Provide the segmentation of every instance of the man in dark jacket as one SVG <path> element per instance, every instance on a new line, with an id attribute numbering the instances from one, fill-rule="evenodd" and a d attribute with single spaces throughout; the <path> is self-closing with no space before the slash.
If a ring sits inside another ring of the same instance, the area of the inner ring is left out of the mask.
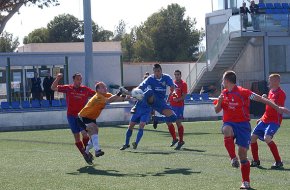
<path id="1" fill-rule="evenodd" d="M 245 31 L 247 30 L 248 22 L 248 13 L 250 13 L 249 9 L 246 7 L 246 3 L 244 2 L 243 1 L 243 5 L 244 6 L 240 7 L 240 12 L 241 18 L 243 25 L 243 30 Z"/>
<path id="2" fill-rule="evenodd" d="M 54 80 L 49 71 L 43 82 L 43 86 L 46 98 L 48 100 L 51 102 L 53 99 L 54 101 L 54 92 L 55 91 L 51 90 L 51 86 Z"/>
<path id="3" fill-rule="evenodd" d="M 42 99 L 42 91 L 41 82 L 41 78 L 38 77 L 38 73 L 36 71 L 34 74 L 34 78 L 31 79 L 32 86 L 31 87 L 32 99 L 35 100 L 35 99 L 40 100 Z"/>
<path id="4" fill-rule="evenodd" d="M 260 31 L 259 20 L 259 6 L 256 4 L 254 0 L 252 0 L 249 8 L 250 8 L 251 17 L 252 19 L 252 23 L 254 31 Z"/>

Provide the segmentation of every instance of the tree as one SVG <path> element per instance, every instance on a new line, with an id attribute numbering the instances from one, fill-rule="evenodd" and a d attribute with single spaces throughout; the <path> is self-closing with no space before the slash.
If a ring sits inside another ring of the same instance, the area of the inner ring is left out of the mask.
<path id="1" fill-rule="evenodd" d="M 24 44 L 35 43 L 47 43 L 49 39 L 49 33 L 47 28 L 39 28 L 34 30 L 26 36 L 24 37 L 23 42 Z"/>
<path id="2" fill-rule="evenodd" d="M 29 33 L 28 36 L 25 36 L 23 42 L 24 44 L 33 43 L 43 43 L 66 42 L 84 42 L 84 27 L 82 22 L 72 15 L 61 14 L 55 17 L 47 26 L 47 28 L 42 28 L 36 29 Z M 109 41 L 113 36 L 113 32 L 104 29 L 93 22 L 92 23 L 92 36 L 94 42 L 105 41 Z"/>
<path id="3" fill-rule="evenodd" d="M 18 38 L 14 38 L 12 34 L 4 31 L 0 35 L 0 52 L 14 52 L 18 46 L 19 44 Z"/>
<path id="4" fill-rule="evenodd" d="M 126 25 L 124 21 L 125 20 L 120 20 L 117 26 L 116 27 L 116 28 L 114 36 L 113 41 L 121 41 L 124 36 L 126 33 Z"/>
<path id="5" fill-rule="evenodd" d="M 99 30 L 99 34 L 100 38 L 99 36 L 99 41 L 103 41 L 102 42 L 106 41 L 110 41 L 111 40 L 113 36 L 113 32 L 108 30 L 101 30 L 100 32 Z M 94 42 L 96 42 L 95 40 Z M 93 34 L 94 36 L 94 33 Z"/>
<path id="6" fill-rule="evenodd" d="M 135 40 L 134 35 L 136 28 L 133 28 L 130 33 L 131 34 L 125 34 L 121 42 L 122 49 L 123 55 L 123 60 L 126 61 L 131 61 L 133 60 L 134 52 L 134 46 Z"/>
<path id="7" fill-rule="evenodd" d="M 106 30 L 105 30 L 101 27 L 99 27 L 96 23 L 92 22 L 92 31 L 93 35 L 92 33 L 93 42 L 100 42 L 109 41 L 113 36 L 113 32 Z"/>
<path id="8" fill-rule="evenodd" d="M 26 6 L 36 5 L 37 6 L 40 8 L 52 6 L 56 6 L 59 5 L 58 0 L 1 0 L 0 3 L 0 34 L 3 32 L 6 25 L 8 21 L 12 18 L 15 13 L 19 11 L 19 10 L 23 5 Z"/>
<path id="9" fill-rule="evenodd" d="M 133 46 L 133 50 L 134 54 L 132 62 L 133 61 L 139 61 L 137 62 L 144 61 L 149 61 L 156 60 L 155 58 L 155 54 L 154 45 L 151 36 L 147 33 L 145 32 L 143 32 L 147 30 L 142 25 L 136 29 L 135 34 L 136 38 L 135 42 Z"/>
<path id="10" fill-rule="evenodd" d="M 148 18 L 144 25 L 151 37 L 154 45 L 154 49 L 156 53 L 156 59 L 159 61 L 187 61 L 192 60 L 192 54 L 199 49 L 195 48 L 201 40 L 201 32 L 195 29 L 196 21 L 189 18 L 184 19 L 185 9 L 184 7 L 181 7 L 177 4 L 171 4 L 166 9 L 162 9 L 159 13 L 155 14 Z"/>
<path id="11" fill-rule="evenodd" d="M 79 20 L 74 16 L 69 14 L 64 14 L 56 16 L 52 21 L 50 21 L 47 25 L 47 27 L 49 35 L 49 42 L 75 42 L 82 41 L 83 36 L 82 31 L 82 27 Z"/>
<path id="12" fill-rule="evenodd" d="M 178 61 L 191 61 L 195 60 L 195 54 L 198 50 L 198 45 L 202 39 L 204 34 L 203 30 L 199 30 L 195 29 L 196 19 L 184 18 L 185 12 L 185 8 L 181 7 L 177 4 L 172 4 L 168 5 L 166 9 L 162 9 L 158 12 L 151 15 L 136 31 L 135 40 L 132 40 L 133 42 L 134 55 L 132 56 L 130 61 L 136 60 L 143 61 L 165 61 L 169 62 Z M 128 46 L 123 46 L 125 53 L 129 53 Z M 123 56 L 128 58 L 131 56 Z M 125 41 L 123 44 L 126 45 Z"/>

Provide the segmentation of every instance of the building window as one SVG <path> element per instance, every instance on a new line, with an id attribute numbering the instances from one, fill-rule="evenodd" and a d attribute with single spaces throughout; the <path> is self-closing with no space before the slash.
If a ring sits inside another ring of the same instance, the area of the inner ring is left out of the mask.
<path id="1" fill-rule="evenodd" d="M 269 66 L 270 72 L 286 72 L 286 46 L 284 45 L 271 45 L 273 46 L 269 46 Z"/>

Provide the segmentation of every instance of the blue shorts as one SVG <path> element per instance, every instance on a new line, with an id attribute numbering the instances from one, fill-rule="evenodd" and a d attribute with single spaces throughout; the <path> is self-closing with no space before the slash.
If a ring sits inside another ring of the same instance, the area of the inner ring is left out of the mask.
<path id="1" fill-rule="evenodd" d="M 178 120 L 184 119 L 183 115 L 184 111 L 184 106 L 171 106 L 173 111 L 174 111 L 176 115 Z"/>
<path id="2" fill-rule="evenodd" d="M 249 122 L 226 122 L 223 124 L 223 128 L 225 126 L 231 126 L 233 130 L 234 134 L 234 138 L 236 139 L 236 142 L 235 142 L 237 145 L 248 149 L 250 144 L 251 138 L 251 126 Z"/>
<path id="3" fill-rule="evenodd" d="M 73 134 L 79 133 L 80 131 L 84 130 L 84 129 L 80 127 L 77 120 L 78 120 L 78 117 L 73 116 L 69 115 L 67 115 L 67 118 L 69 126 Z"/>
<path id="4" fill-rule="evenodd" d="M 267 135 L 271 136 L 273 137 L 278 130 L 280 126 L 281 125 L 279 125 L 275 123 L 265 123 L 261 121 L 260 121 L 254 129 L 252 133 L 252 134 L 257 135 L 260 140 L 264 141 L 264 137 Z"/>
<path id="5" fill-rule="evenodd" d="M 130 120 L 131 122 L 138 123 L 142 122 L 147 123 L 149 122 L 151 114 L 151 110 L 150 112 L 146 112 L 138 111 L 138 109 L 136 109 L 136 113 L 133 114 Z"/>

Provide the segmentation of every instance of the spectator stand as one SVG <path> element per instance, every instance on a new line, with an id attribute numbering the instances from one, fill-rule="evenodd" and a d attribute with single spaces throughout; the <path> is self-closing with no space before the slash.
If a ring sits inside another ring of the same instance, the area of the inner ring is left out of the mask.
<path id="1" fill-rule="evenodd" d="M 61 110 L 65 110 L 67 106 L 66 105 L 66 100 L 64 99 L 60 99 L 62 100 L 52 100 L 52 103 L 50 104 L 49 100 L 40 100 L 42 101 L 36 100 L 32 100 L 31 102 L 27 100 L 19 102 L 20 101 L 14 101 L 10 103 L 6 101 L 1 102 L 0 107 L 0 112 L 22 112 L 41 111 L 48 111 Z"/>

